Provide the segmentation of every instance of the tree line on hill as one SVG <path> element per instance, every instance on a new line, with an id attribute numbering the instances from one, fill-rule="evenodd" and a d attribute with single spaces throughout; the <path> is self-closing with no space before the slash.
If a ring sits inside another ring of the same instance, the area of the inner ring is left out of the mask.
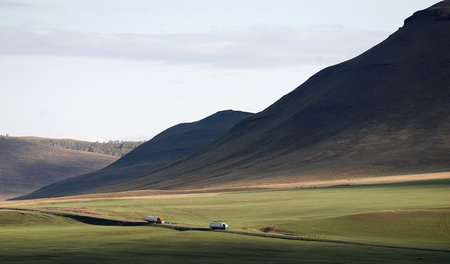
<path id="1" fill-rule="evenodd" d="M 146 141 L 132 141 L 110 140 L 107 142 L 98 142 L 100 141 L 93 142 L 70 139 L 56 139 L 50 138 L 28 137 L 12 137 L 8 135 L 0 135 L 1 138 L 7 138 L 30 142 L 48 146 L 56 147 L 73 150 L 91 152 L 104 154 L 108 155 L 121 157 L 129 152 L 138 146 Z"/>

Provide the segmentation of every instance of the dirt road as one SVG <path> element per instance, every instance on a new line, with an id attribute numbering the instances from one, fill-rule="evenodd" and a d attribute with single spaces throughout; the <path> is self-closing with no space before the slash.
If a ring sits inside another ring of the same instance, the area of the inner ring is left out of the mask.
<path id="1" fill-rule="evenodd" d="M 356 245 L 405 249 L 431 251 L 447 252 L 450 253 L 450 249 L 442 248 L 419 247 L 413 246 L 363 241 L 357 241 L 329 238 L 304 236 L 292 234 L 286 234 L 274 232 L 268 232 L 250 231 L 227 229 L 229 230 L 213 230 L 207 227 L 178 224 L 174 223 L 156 224 L 150 224 L 146 221 L 138 219 L 133 219 L 114 217 L 88 212 L 80 212 L 67 210 L 49 209 L 22 208 L 0 207 L 0 210 L 29 211 L 46 213 L 70 218 L 84 223 L 98 225 L 138 226 L 149 225 L 161 228 L 168 228 L 181 231 L 191 230 L 194 231 L 221 232 L 243 235 L 257 236 L 271 238 L 297 240 L 319 242 L 335 243 Z"/>

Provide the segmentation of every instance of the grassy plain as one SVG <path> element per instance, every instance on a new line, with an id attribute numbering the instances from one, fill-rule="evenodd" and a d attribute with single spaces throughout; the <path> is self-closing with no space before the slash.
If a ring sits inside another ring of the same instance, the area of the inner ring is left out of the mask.
<path id="1" fill-rule="evenodd" d="M 403 183 L 384 185 L 377 185 L 272 191 L 227 193 L 204 197 L 104 200 L 96 200 L 85 202 L 67 202 L 35 205 L 36 207 L 93 209 L 107 215 L 141 219 L 148 215 L 161 215 L 169 222 L 203 226 L 207 227 L 209 222 L 216 220 L 226 221 L 232 229 L 242 229 L 253 230 L 275 225 L 281 231 L 303 235 L 395 243 L 410 245 L 420 245 L 450 247 L 450 179 L 418 183 Z"/>
<path id="2" fill-rule="evenodd" d="M 211 196 L 106 200 L 95 200 L 84 202 L 57 202 L 35 205 L 37 207 L 92 210 L 109 215 L 133 218 L 141 218 L 147 215 L 161 215 L 169 222 L 206 226 L 210 220 L 225 220 L 232 229 L 255 230 L 265 227 L 276 227 L 277 231 L 312 236 L 422 247 L 450 248 L 450 180 L 435 181 L 398 184 L 250 192 L 226 193 Z M 86 225 L 63 217 L 47 215 L 43 213 L 0 211 L 0 263 L 124 263 L 195 263 L 397 263 L 445 263 L 450 261 L 450 252 L 441 252 L 351 245 L 321 242 L 298 241 L 241 235 L 219 232 L 179 231 L 153 226 L 130 227 Z"/>

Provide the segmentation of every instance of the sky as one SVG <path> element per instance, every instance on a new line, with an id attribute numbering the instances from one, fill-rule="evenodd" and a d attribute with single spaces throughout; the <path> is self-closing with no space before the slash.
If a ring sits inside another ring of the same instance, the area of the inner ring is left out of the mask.
<path id="1" fill-rule="evenodd" d="M 116 0 L 0 0 L 0 134 L 14 136 L 35 136 L 57 138 L 70 138 L 94 141 L 123 140 L 148 140 L 168 127 L 184 122 L 194 122 L 218 111 L 230 109 L 252 112 L 261 111 L 297 87 L 315 73 L 326 67 L 352 58 L 385 39 L 403 25 L 404 20 L 418 10 L 424 9 L 438 2 L 426 0 L 379 0 L 375 1 L 341 0 L 304 1 L 300 0 L 167 0 L 163 1 L 137 0 L 120 1 Z"/>

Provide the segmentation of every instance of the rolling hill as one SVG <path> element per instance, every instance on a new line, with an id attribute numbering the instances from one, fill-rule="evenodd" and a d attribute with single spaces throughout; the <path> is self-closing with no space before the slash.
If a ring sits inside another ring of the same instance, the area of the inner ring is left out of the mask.
<path id="1" fill-rule="evenodd" d="M 81 174 L 91 172 L 103 167 L 115 161 L 117 157 L 102 154 L 80 151 L 68 150 L 25 141 L 10 137 L 0 137 L 0 199 L 4 199 L 28 193 L 41 187 L 57 181 Z"/>
<path id="2" fill-rule="evenodd" d="M 179 124 L 169 128 L 127 154 L 115 162 L 104 168 L 91 173 L 70 178 L 44 187 L 30 194 L 17 198 L 21 199 L 45 197 L 52 197 L 88 193 L 99 188 L 104 188 L 117 183 L 128 180 L 146 173 L 150 172 L 189 155 L 217 139 L 235 124 L 243 119 L 253 114 L 239 111 L 225 110 L 227 111 L 221 111 L 196 122 Z"/>
<path id="3" fill-rule="evenodd" d="M 447 0 L 413 14 L 398 31 L 376 46 L 356 57 L 318 72 L 297 88 L 264 110 L 240 122 L 222 137 L 195 154 L 160 170 L 111 187 L 100 189 L 96 191 L 114 191 L 140 189 L 170 189 L 197 188 L 209 186 L 244 186 L 248 184 L 255 184 L 302 181 L 324 179 L 347 179 L 358 177 L 445 171 L 450 171 L 450 1 Z"/>
<path id="4" fill-rule="evenodd" d="M 143 141 L 127 141 L 111 140 L 107 142 L 94 142 L 71 139 L 41 138 L 43 137 L 14 137 L 15 139 L 39 144 L 42 145 L 67 149 L 97 153 L 114 156 L 121 157 L 137 147 L 138 146 L 145 142 Z"/>

